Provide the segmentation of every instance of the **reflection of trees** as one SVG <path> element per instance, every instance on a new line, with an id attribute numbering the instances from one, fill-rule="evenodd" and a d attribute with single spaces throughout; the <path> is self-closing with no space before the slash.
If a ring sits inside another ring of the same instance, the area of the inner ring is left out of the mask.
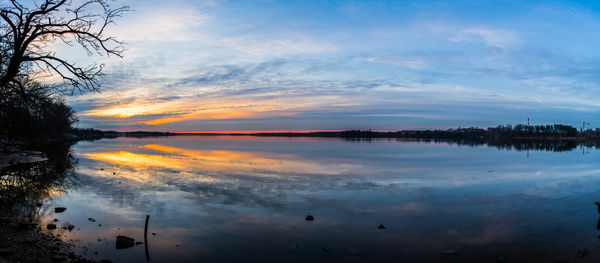
<path id="1" fill-rule="evenodd" d="M 561 152 L 574 150 L 579 144 L 578 142 L 574 141 L 508 141 L 510 142 L 503 141 L 498 142 L 490 142 L 486 143 L 490 146 L 493 146 L 499 149 L 513 149 L 518 151 L 531 150 L 544 151 Z"/>
<path id="2" fill-rule="evenodd" d="M 523 151 L 530 150 L 541 151 L 562 152 L 575 150 L 579 146 L 583 146 L 587 148 L 600 148 L 600 142 L 592 141 L 586 141 L 584 142 L 572 140 L 542 140 L 520 139 L 508 139 L 498 140 L 477 138 L 479 139 L 406 139 L 402 138 L 400 139 L 391 139 L 389 140 L 408 141 L 414 141 L 427 143 L 446 144 L 471 147 L 484 146 L 494 147 L 500 150 L 510 150 Z M 352 141 L 363 141 L 365 140 L 352 139 Z"/>
<path id="3" fill-rule="evenodd" d="M 25 219 L 35 224 L 44 211 L 43 202 L 58 193 L 64 192 L 75 183 L 74 166 L 76 162 L 71 152 L 69 145 L 52 145 L 44 151 L 49 160 L 44 162 L 12 165 L 0 170 L 0 214 L 14 217 L 21 220 Z"/>
<path id="4" fill-rule="evenodd" d="M 516 139 L 512 140 L 464 140 L 448 141 L 451 143 L 455 143 L 459 145 L 473 146 L 484 145 L 496 148 L 500 150 L 509 150 L 524 151 L 529 150 L 542 151 L 559 152 L 570 151 L 576 149 L 579 144 L 577 141 L 568 140 L 558 140 L 554 141 L 542 140 L 521 140 Z M 589 145 L 592 146 L 598 147 L 598 145 Z"/>
<path id="5" fill-rule="evenodd" d="M 514 126 L 508 125 L 492 127 L 486 129 L 474 127 L 442 130 L 428 130 L 385 132 L 354 130 L 335 132 L 315 132 L 306 134 L 298 133 L 258 134 L 262 136 L 300 136 L 323 137 L 336 137 L 355 142 L 369 142 L 382 139 L 406 141 L 415 141 L 433 143 L 443 143 L 470 146 L 486 145 L 505 150 L 515 150 L 520 151 L 531 150 L 561 152 L 573 150 L 580 145 L 590 148 L 600 148 L 600 130 L 594 131 L 577 132 L 576 128 L 566 125 L 557 124 L 551 125 L 525 125 L 519 124 Z"/>

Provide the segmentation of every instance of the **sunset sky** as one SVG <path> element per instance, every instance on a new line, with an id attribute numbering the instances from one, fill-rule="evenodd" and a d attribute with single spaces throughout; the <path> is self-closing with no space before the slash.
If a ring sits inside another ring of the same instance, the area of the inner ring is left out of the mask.
<path id="1" fill-rule="evenodd" d="M 103 93 L 68 97 L 68 102 L 81 115 L 79 126 L 103 129 L 167 131 L 310 130 L 363 129 L 386 130 L 472 126 L 525 123 L 529 117 L 534 124 L 561 123 L 580 126 L 583 121 L 600 128 L 600 2 L 594 1 L 399 1 L 148 1 L 118 1 L 112 4 L 129 4 L 135 11 L 127 13 L 108 31 L 127 43 L 125 58 L 87 57 L 85 52 L 74 52 L 69 48 L 61 48 L 58 52 L 67 52 L 72 60 L 81 62 L 98 61 L 106 63 L 106 76 L 103 80 Z"/>

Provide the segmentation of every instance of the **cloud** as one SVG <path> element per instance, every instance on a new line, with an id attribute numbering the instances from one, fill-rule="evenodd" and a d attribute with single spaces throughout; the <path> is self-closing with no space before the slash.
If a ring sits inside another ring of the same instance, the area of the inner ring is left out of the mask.
<path id="1" fill-rule="evenodd" d="M 513 31 L 501 29 L 474 28 L 460 30 L 454 37 L 453 37 L 448 40 L 455 42 L 474 42 L 483 41 L 487 45 L 491 47 L 500 48 L 507 48 L 512 46 L 516 43 L 517 39 L 517 34 Z"/>
<path id="2" fill-rule="evenodd" d="M 295 32 L 288 33 L 281 33 L 270 36 L 261 36 L 259 39 L 251 36 L 241 36 L 225 38 L 221 40 L 221 43 L 228 47 L 241 52 L 252 55 L 260 55 L 277 56 L 293 54 L 308 54 L 332 52 L 336 51 L 337 49 L 334 45 L 316 40 L 304 34 Z"/>
<path id="3" fill-rule="evenodd" d="M 134 11 L 132 16 L 125 16 L 130 18 L 119 23 L 112 32 L 118 39 L 127 42 L 154 41 L 186 41 L 194 39 L 198 27 L 210 21 L 211 15 L 193 9 L 171 8 L 164 9 L 162 8 L 154 7 L 152 8 L 144 8 Z"/>
<path id="4" fill-rule="evenodd" d="M 379 120 L 428 120 L 432 122 L 455 121 L 462 118 L 481 119 L 492 114 L 482 112 L 476 108 L 490 107 L 497 109 L 509 107 L 526 111 L 533 108 L 564 108 L 572 103 L 597 108 L 598 104 L 589 98 L 583 98 L 579 101 L 573 101 L 572 93 L 570 98 L 556 97 L 558 93 L 551 93 L 542 86 L 553 79 L 516 78 L 526 72 L 513 72 L 494 67 L 488 70 L 467 67 L 446 72 L 438 69 L 423 68 L 416 70 L 434 81 L 423 81 L 423 77 L 412 75 L 391 77 L 383 74 L 380 78 L 342 75 L 336 76 L 336 71 L 344 72 L 358 65 L 367 68 L 384 61 L 394 63 L 416 60 L 419 56 L 408 55 L 404 56 L 372 56 L 348 57 L 334 62 L 345 67 L 322 67 L 332 62 L 325 60 L 272 59 L 258 63 L 206 66 L 180 73 L 184 77 L 160 78 L 133 76 L 127 78 L 136 80 L 131 84 L 115 82 L 125 90 L 119 89 L 88 97 L 83 113 L 84 118 L 103 118 L 130 125 L 149 125 L 153 127 L 169 124 L 173 127 L 180 124 L 203 123 L 207 121 L 229 120 L 240 123 L 245 119 L 256 123 L 282 118 L 292 119 L 313 118 L 314 122 L 322 117 L 348 121 L 347 116 L 359 118 L 364 125 L 366 119 Z M 453 78 L 463 76 L 475 79 L 501 78 L 517 85 L 515 89 L 530 88 L 528 96 L 510 89 L 502 90 L 491 89 L 478 83 L 452 84 Z M 539 71 L 537 75 L 554 75 L 555 70 L 547 72 Z M 328 68 L 330 75 L 322 78 L 323 68 Z M 424 106 L 427 111 L 414 111 Z M 306 72 L 321 68 L 312 74 Z M 88 100 L 95 96 L 98 102 Z M 190 128 L 197 131 L 202 128 Z M 420 54 L 428 59 L 427 54 Z"/>
<path id="5" fill-rule="evenodd" d="M 82 114 L 82 123 L 100 124 L 168 130 L 217 130 L 223 127 L 240 129 L 301 127 L 305 129 L 370 128 L 406 126 L 441 126 L 468 123 L 483 125 L 511 122 L 535 111 L 552 122 L 562 122 L 579 113 L 587 114 L 598 109 L 600 95 L 593 89 L 599 85 L 598 50 L 591 48 L 597 43 L 592 34 L 583 40 L 566 43 L 564 31 L 540 31 L 539 21 L 552 25 L 537 14 L 534 22 L 527 16 L 514 18 L 523 27 L 512 27 L 487 17 L 473 19 L 447 4 L 439 9 L 424 4 L 415 9 L 428 12 L 412 12 L 415 6 L 403 5 L 407 15 L 400 18 L 370 4 L 351 5 L 347 11 L 343 6 L 327 5 L 320 12 L 299 13 L 298 6 L 273 3 L 267 9 L 250 4 L 222 2 L 214 7 L 193 2 L 159 3 L 164 8 L 147 7 L 140 1 L 136 12 L 124 17 L 118 26 L 120 38 L 131 43 L 124 63 L 106 66 L 105 93 L 68 99 Z M 498 10 L 498 16 L 513 18 L 513 14 Z M 597 20 L 587 20 L 593 26 Z M 498 52 L 503 56 L 489 56 Z"/>
<path id="6" fill-rule="evenodd" d="M 401 57 L 359 57 L 358 60 L 366 62 L 388 64 L 402 66 L 411 69 L 421 69 L 425 68 L 426 64 L 424 60 L 419 58 Z"/>

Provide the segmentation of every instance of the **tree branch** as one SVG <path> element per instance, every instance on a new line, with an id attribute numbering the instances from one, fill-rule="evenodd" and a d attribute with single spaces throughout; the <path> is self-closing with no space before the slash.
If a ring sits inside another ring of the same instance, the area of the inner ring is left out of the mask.
<path id="1" fill-rule="evenodd" d="M 48 44 L 59 40 L 72 46 L 71 38 L 90 55 L 92 54 L 123 57 L 123 42 L 112 37 L 104 35 L 108 25 L 113 24 L 115 19 L 131 9 L 126 5 L 112 10 L 105 0 L 88 0 L 76 5 L 66 0 L 45 0 L 34 8 L 30 9 L 20 4 L 18 0 L 10 0 L 11 6 L 0 6 L 0 16 L 7 26 L 0 24 L 0 89 L 2 94 L 2 88 L 14 81 L 18 75 L 25 71 L 40 71 L 59 76 L 67 84 L 72 87 L 71 94 L 75 91 L 83 92 L 88 91 L 97 92 L 101 88 L 99 79 L 102 75 L 103 66 L 94 64 L 83 67 L 78 66 L 62 58 L 57 57 L 47 50 Z"/>

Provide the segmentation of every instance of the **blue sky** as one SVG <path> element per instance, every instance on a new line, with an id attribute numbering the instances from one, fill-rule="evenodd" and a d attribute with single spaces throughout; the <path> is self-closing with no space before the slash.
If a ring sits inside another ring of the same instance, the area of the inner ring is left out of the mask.
<path id="1" fill-rule="evenodd" d="M 600 2 L 585 1 L 173 1 L 116 1 L 130 6 L 136 11 L 128 13 L 109 30 L 128 45 L 125 59 L 69 55 L 78 61 L 99 60 L 107 65 L 103 93 L 69 97 L 68 101 L 80 114 L 80 126 L 105 129 L 179 131 L 360 129 L 386 130 L 467 126 L 489 126 L 523 123 L 530 117 L 533 124 L 562 123 L 576 125 L 586 121 L 600 128 Z"/>

